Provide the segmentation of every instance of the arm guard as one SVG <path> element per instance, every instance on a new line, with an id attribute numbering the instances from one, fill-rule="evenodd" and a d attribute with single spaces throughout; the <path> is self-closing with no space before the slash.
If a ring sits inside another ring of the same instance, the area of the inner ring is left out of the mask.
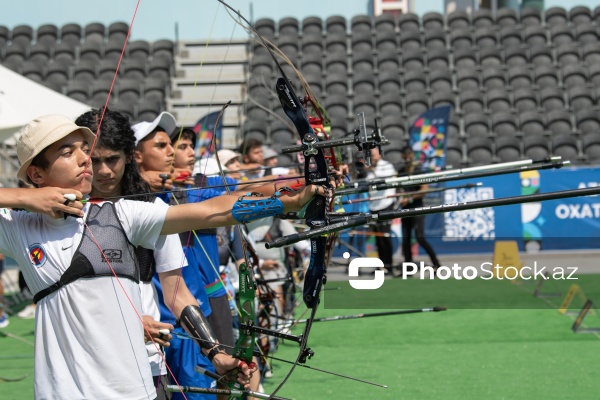
<path id="1" fill-rule="evenodd" d="M 279 193 L 277 193 L 268 198 L 252 199 L 253 198 L 245 199 L 243 195 L 237 200 L 232 209 L 232 215 L 239 223 L 246 223 L 254 220 L 271 216 L 282 215 L 284 208 L 283 204 L 279 198 Z M 252 193 L 249 193 L 245 196 L 252 196 Z"/>
<path id="2" fill-rule="evenodd" d="M 194 338 L 195 342 L 201 347 L 199 348 L 208 350 L 218 346 L 217 338 L 205 317 L 202 313 L 200 308 L 196 305 L 188 305 L 182 310 L 180 317 L 180 324 L 189 335 Z"/>

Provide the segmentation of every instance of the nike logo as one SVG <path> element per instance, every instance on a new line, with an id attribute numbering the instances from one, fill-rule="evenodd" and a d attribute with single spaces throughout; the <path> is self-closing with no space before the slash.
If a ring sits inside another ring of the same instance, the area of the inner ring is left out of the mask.
<path id="1" fill-rule="evenodd" d="M 72 247 L 74 245 L 69 245 L 71 246 L 63 247 L 62 248 L 63 252 L 64 251 Z"/>

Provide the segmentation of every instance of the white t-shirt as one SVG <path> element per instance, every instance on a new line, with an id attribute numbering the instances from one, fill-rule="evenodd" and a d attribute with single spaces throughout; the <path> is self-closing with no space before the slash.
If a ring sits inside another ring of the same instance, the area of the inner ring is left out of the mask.
<path id="1" fill-rule="evenodd" d="M 377 163 L 373 171 L 368 174 L 368 179 L 390 177 L 396 174 L 396 172 L 392 164 L 386 160 L 380 159 Z M 395 202 L 394 198 L 386 198 L 388 199 L 374 200 L 369 202 L 369 207 L 370 211 L 381 211 L 390 206 Z M 392 189 L 388 189 L 377 191 L 368 192 L 371 197 L 379 197 L 392 195 L 396 193 L 396 189 L 390 188 Z"/>
<path id="2" fill-rule="evenodd" d="M 178 269 L 188 265 L 180 240 L 179 235 L 167 235 L 161 246 L 154 249 L 154 256 L 156 271 L 158 273 L 166 272 Z M 142 302 L 142 311 L 143 315 L 152 316 L 156 321 L 160 321 L 160 311 L 158 301 L 158 295 L 155 287 L 152 282 L 144 282 L 140 281 L 141 296 Z M 168 372 L 162 356 L 157 349 L 157 345 L 150 341 L 146 343 L 146 347 L 153 376 L 165 375 Z M 163 201 L 157 198 L 154 203 L 165 204 Z"/>
<path id="3" fill-rule="evenodd" d="M 129 279 L 110 277 L 79 278 L 40 300 L 36 307 L 34 389 L 36 399 L 154 399 L 156 395 L 143 337 L 143 328 L 138 315 L 141 311 L 140 285 Z M 0 214 L 0 252 L 16 259 L 33 294 L 57 282 L 69 266 L 81 240 L 90 205 L 85 204 L 85 219 L 53 219 L 44 215 L 1 209 Z M 150 248 L 161 247 L 165 237 L 160 235 L 168 205 L 122 200 L 114 205 L 128 240 L 135 246 Z"/>

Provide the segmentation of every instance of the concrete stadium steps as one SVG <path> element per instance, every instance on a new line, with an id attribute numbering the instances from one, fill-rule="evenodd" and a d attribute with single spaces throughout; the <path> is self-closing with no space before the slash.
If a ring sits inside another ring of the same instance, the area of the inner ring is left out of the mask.
<path id="1" fill-rule="evenodd" d="M 181 59 L 218 63 L 224 62 L 246 63 L 248 60 L 248 40 L 244 39 L 235 39 L 231 41 L 212 41 L 208 43 L 205 41 L 180 41 L 178 44 L 178 58 Z"/>
<path id="2" fill-rule="evenodd" d="M 220 82 L 233 83 L 244 83 L 244 78 L 247 72 L 244 64 L 234 63 L 235 64 L 212 63 L 205 62 L 201 67 L 197 62 L 181 61 L 176 59 L 175 63 L 176 73 L 176 77 L 171 80 L 173 86 L 180 84 L 188 84 L 189 82 L 208 83 Z"/>
<path id="3" fill-rule="evenodd" d="M 178 123 L 188 126 L 192 126 L 207 113 L 219 110 L 221 106 L 228 101 L 232 102 L 225 113 L 223 120 L 223 146 L 228 147 L 237 147 L 236 136 L 243 121 L 243 108 L 245 99 L 246 83 L 248 79 L 248 62 L 249 56 L 248 41 L 238 39 L 231 41 L 215 41 L 208 43 L 200 41 L 183 41 L 178 43 L 178 51 L 174 60 L 175 73 L 170 82 L 171 89 L 170 96 L 166 100 L 166 108 L 176 116 Z"/>
<path id="4" fill-rule="evenodd" d="M 196 82 L 192 80 L 183 80 L 177 78 L 172 81 L 171 97 L 166 101 L 182 101 L 196 103 L 200 102 L 209 104 L 212 103 L 222 104 L 230 100 L 233 102 L 240 102 L 243 98 L 243 90 L 246 85 L 242 82 L 231 83 L 229 82 L 222 82 L 216 83 L 212 82 L 204 83 Z"/>
<path id="5" fill-rule="evenodd" d="M 193 127 L 197 123 L 199 119 L 211 112 L 219 111 L 222 103 L 213 102 L 212 106 L 209 102 L 203 103 L 195 103 L 188 106 L 188 102 L 167 99 L 167 109 L 173 114 L 180 125 L 189 126 Z M 223 147 L 228 148 L 232 148 L 237 147 L 236 136 L 239 132 L 239 128 L 243 121 L 243 114 L 242 110 L 243 104 L 239 103 L 236 104 L 232 103 L 225 112 L 223 118 Z"/>

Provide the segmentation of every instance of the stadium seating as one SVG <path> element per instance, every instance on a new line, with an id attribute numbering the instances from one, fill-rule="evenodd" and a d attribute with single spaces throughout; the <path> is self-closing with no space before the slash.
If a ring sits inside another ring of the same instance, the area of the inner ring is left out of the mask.
<path id="1" fill-rule="evenodd" d="M 128 23 L 120 22 L 116 22 L 109 25 L 108 30 L 108 42 L 112 41 L 120 43 L 124 43 L 128 33 L 129 29 Z"/>
<path id="2" fill-rule="evenodd" d="M 496 138 L 495 145 L 496 143 L 496 156 L 499 162 L 507 162 L 516 161 L 520 160 L 522 155 L 521 148 L 521 142 L 518 137 L 511 134 Z"/>
<path id="3" fill-rule="evenodd" d="M 493 161 L 506 161 L 535 156 L 560 155 L 576 163 L 600 163 L 600 9 L 577 6 L 570 9 L 553 7 L 543 11 L 527 8 L 517 11 L 504 7 L 495 13 L 483 8 L 471 13 L 457 11 L 444 15 L 437 13 L 370 16 L 360 15 L 348 20 L 339 16 L 298 18 L 288 17 L 278 21 L 267 18 L 256 20 L 255 27 L 259 33 L 277 44 L 303 74 L 332 117 L 333 133 L 346 136 L 355 126 L 356 113 L 363 111 L 370 122 L 376 118 L 383 132 L 394 139 L 390 158 L 398 157 L 399 142 L 405 143 L 411 122 L 426 108 L 447 104 L 454 106 L 448 132 L 448 164 L 466 166 Z M 107 91 L 104 82 L 112 79 L 128 29 L 128 23 L 119 22 L 108 25 L 93 23 L 83 26 L 77 24 L 0 27 L 0 63 L 59 92 L 99 105 L 101 95 Z M 198 59 L 197 45 L 161 40 L 153 42 L 135 40 L 128 44 L 111 103 L 125 112 L 135 121 L 150 117 L 165 109 L 175 112 L 183 105 L 190 82 L 190 75 L 181 59 Z M 272 89 L 279 72 L 261 44 L 242 42 L 236 61 L 243 67 L 229 75 L 240 90 L 236 102 L 242 116 L 228 116 L 228 126 L 259 137 L 279 148 L 296 142 L 296 134 L 285 124 L 256 104 L 266 107 L 286 118 Z M 283 66 L 297 88 L 302 89 L 291 68 Z M 214 85 L 217 73 L 208 78 L 203 84 Z M 206 99 L 198 102 L 200 111 L 211 102 Z M 220 62 L 216 55 L 207 64 Z"/>
<path id="4" fill-rule="evenodd" d="M 30 60 L 23 62 L 22 69 L 22 75 L 30 79 L 39 83 L 43 83 L 44 72 L 42 64 Z"/>
<path id="5" fill-rule="evenodd" d="M 491 116 L 491 128 L 492 132 L 496 137 L 498 139 L 502 137 L 511 136 L 515 136 L 517 131 L 517 125 L 516 116 L 510 113 L 503 113 L 499 112 L 501 113 L 496 113 Z"/>
<path id="6" fill-rule="evenodd" d="M 106 26 L 100 23 L 91 23 L 83 27 L 78 24 L 67 24 L 60 27 L 50 24 L 42 25 L 35 29 L 26 25 L 14 26 L 12 30 L 7 27 L 0 26 L 0 62 L 5 66 L 54 90 L 95 107 L 104 106 L 111 86 L 129 29 L 129 25 L 123 22 L 116 22 Z M 134 122 L 155 116 L 166 108 L 166 96 L 170 95 L 170 81 L 174 73 L 173 65 L 175 53 L 175 44 L 170 40 L 159 40 L 153 43 L 139 40 L 129 43 L 122 64 L 115 91 L 112 94 L 109 106 L 125 112 Z"/>
<path id="7" fill-rule="evenodd" d="M 469 14 L 458 10 L 445 16 L 434 12 L 419 16 L 409 13 L 398 16 L 385 15 L 374 18 L 359 16 L 347 21 L 340 17 L 329 17 L 322 28 L 312 30 L 311 35 L 322 35 L 321 46 L 309 53 L 301 47 L 297 53 L 298 65 L 319 85 L 322 99 L 337 121 L 336 126 L 352 126 L 355 112 L 360 109 L 379 119 L 383 131 L 398 140 L 406 140 L 408 127 L 418 114 L 427 108 L 445 104 L 453 104 L 453 114 L 448 130 L 449 141 L 448 160 L 454 165 L 474 165 L 491 161 L 509 161 L 529 157 L 538 158 L 556 154 L 577 163 L 590 163 L 599 159 L 597 137 L 600 133 L 598 98 L 600 87 L 600 28 L 598 24 L 600 9 L 593 11 L 586 7 L 574 7 L 570 10 L 554 6 L 546 11 L 501 9 L 494 13 L 484 8 Z M 305 33 L 303 22 L 282 20 L 279 24 L 280 38 L 284 27 L 296 34 L 301 44 Z M 308 67 L 318 64 L 317 58 L 321 57 L 322 69 Z M 276 78 L 277 70 L 270 71 L 270 82 Z M 310 43 L 316 41 L 315 36 L 309 36 Z"/>

